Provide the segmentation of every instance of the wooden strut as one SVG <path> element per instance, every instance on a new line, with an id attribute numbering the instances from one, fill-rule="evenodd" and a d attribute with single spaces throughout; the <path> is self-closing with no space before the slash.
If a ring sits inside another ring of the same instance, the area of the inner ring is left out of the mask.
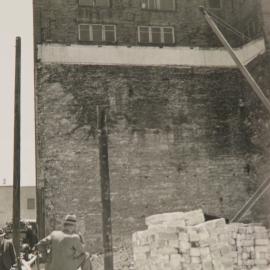
<path id="1" fill-rule="evenodd" d="M 241 72 L 255 93 L 257 95 L 270 114 L 270 102 L 252 76 L 244 65 L 238 57 L 218 27 L 205 8 L 201 6 L 200 9 L 206 20 L 213 31 L 226 49 Z M 246 212 L 250 210 L 255 204 L 263 195 L 267 191 L 270 186 L 270 179 L 263 182 L 252 196 L 237 213 L 233 217 L 230 222 L 235 222 L 240 220 L 244 216 Z"/>
<path id="2" fill-rule="evenodd" d="M 20 151 L 21 147 L 20 143 L 21 141 L 20 132 L 21 126 L 20 128 L 21 120 L 21 108 L 20 104 L 21 100 L 21 38 L 17 36 L 16 41 L 15 74 L 15 93 L 14 116 L 14 146 L 13 169 L 13 240 L 16 256 L 17 269 L 21 270 L 20 251 Z"/>
<path id="3" fill-rule="evenodd" d="M 234 216 L 231 220 L 230 218 L 230 223 L 239 221 L 241 217 L 243 217 L 245 213 L 250 210 L 263 195 L 269 188 L 270 186 L 270 179 L 267 179 L 261 184 L 255 192 L 236 214 Z"/>
<path id="4" fill-rule="evenodd" d="M 204 7 L 199 7 L 202 12 L 206 20 L 213 31 L 217 36 L 223 45 L 227 50 L 245 78 L 255 93 L 259 98 L 262 102 L 270 114 L 270 102 L 252 76 L 244 65 L 238 57 L 222 33 L 219 29 L 216 24 L 209 15 L 207 11 Z"/>

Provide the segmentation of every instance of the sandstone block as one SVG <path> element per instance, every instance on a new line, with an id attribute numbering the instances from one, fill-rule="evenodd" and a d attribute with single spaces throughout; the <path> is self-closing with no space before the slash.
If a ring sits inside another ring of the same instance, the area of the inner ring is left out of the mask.
<path id="1" fill-rule="evenodd" d="M 182 259 L 180 254 L 172 254 L 170 257 L 170 262 L 171 266 L 176 267 L 180 266 Z"/>
<path id="2" fill-rule="evenodd" d="M 265 246 L 269 245 L 269 240 L 267 239 L 255 239 L 255 245 L 258 246 L 264 246 L 265 244 Z"/>
<path id="3" fill-rule="evenodd" d="M 190 251 L 190 256 L 193 257 L 200 257 L 200 248 L 191 248 Z"/>

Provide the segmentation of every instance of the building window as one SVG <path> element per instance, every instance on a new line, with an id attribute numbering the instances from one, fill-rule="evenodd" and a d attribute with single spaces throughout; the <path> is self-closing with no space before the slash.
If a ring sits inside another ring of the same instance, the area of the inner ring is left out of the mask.
<path id="1" fill-rule="evenodd" d="M 89 19 L 89 11 L 90 11 L 88 7 L 80 7 L 78 10 L 78 17 L 81 19 Z"/>
<path id="2" fill-rule="evenodd" d="M 146 44 L 148 43 L 153 44 L 174 44 L 175 40 L 174 39 L 174 29 L 173 27 L 169 27 L 149 26 L 139 26 L 138 29 L 138 39 L 139 43 Z"/>
<path id="3" fill-rule="evenodd" d="M 209 8 L 216 9 L 221 9 L 222 7 L 222 0 L 208 0 Z"/>
<path id="4" fill-rule="evenodd" d="M 175 10 L 175 0 L 142 0 L 142 8 L 145 9 L 162 10 Z"/>
<path id="5" fill-rule="evenodd" d="M 100 7 L 109 7 L 110 5 L 110 0 L 79 0 L 79 5 L 84 6 Z"/>
<path id="6" fill-rule="evenodd" d="M 116 41 L 116 27 L 115 25 L 111 25 L 91 24 L 80 24 L 79 27 L 79 40 L 82 41 L 104 42 L 111 42 L 111 43 Z"/>
<path id="7" fill-rule="evenodd" d="M 27 208 L 28 210 L 32 210 L 35 209 L 35 199 L 33 198 L 28 198 L 27 201 Z"/>

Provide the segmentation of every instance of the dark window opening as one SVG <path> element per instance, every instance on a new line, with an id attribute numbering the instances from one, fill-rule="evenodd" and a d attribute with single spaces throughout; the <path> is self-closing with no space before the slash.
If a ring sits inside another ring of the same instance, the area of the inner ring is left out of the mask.
<path id="1" fill-rule="evenodd" d="M 175 0 L 142 0 L 142 8 L 144 9 L 161 10 L 168 11 L 175 10 Z"/>
<path id="2" fill-rule="evenodd" d="M 92 28 L 92 41 L 102 41 L 102 25 L 93 25 L 91 26 Z"/>
<path id="3" fill-rule="evenodd" d="M 147 27 L 140 27 L 139 30 L 139 34 L 140 42 L 143 43 L 150 43 L 150 41 L 149 36 L 150 38 L 149 28 Z"/>
<path id="4" fill-rule="evenodd" d="M 79 30 L 79 39 L 82 41 L 89 41 L 90 39 L 90 32 L 89 25 L 80 25 Z"/>
<path id="5" fill-rule="evenodd" d="M 169 27 L 151 26 L 139 26 L 138 29 L 138 39 L 139 43 L 144 44 L 148 44 L 146 43 L 153 44 L 168 44 L 166 45 L 174 44 L 175 40 L 174 39 L 174 31 L 173 27 Z"/>
<path id="6" fill-rule="evenodd" d="M 35 199 L 33 198 L 28 198 L 27 201 L 27 208 L 28 210 L 32 210 L 35 209 Z"/>
<path id="7" fill-rule="evenodd" d="M 89 8 L 87 7 L 80 7 L 78 11 L 78 15 L 80 19 L 89 19 Z"/>
<path id="8" fill-rule="evenodd" d="M 116 40 L 116 27 L 115 25 L 111 25 L 91 24 L 80 24 L 79 27 L 79 40 L 81 41 L 85 41 L 104 42 L 115 42 Z"/>
<path id="9" fill-rule="evenodd" d="M 110 25 L 105 25 L 104 28 L 105 37 L 105 41 L 110 42 L 114 42 L 115 40 L 115 27 Z"/>
<path id="10" fill-rule="evenodd" d="M 162 43 L 161 38 L 161 28 L 159 27 L 152 27 L 152 43 Z"/>
<path id="11" fill-rule="evenodd" d="M 174 38 L 173 29 L 171 28 L 164 28 L 164 43 L 167 44 L 173 44 L 174 42 Z"/>
<path id="12" fill-rule="evenodd" d="M 175 1 L 173 0 L 160 0 L 160 10 L 175 10 Z"/>
<path id="13" fill-rule="evenodd" d="M 210 8 L 217 9 L 221 9 L 222 7 L 222 5 L 221 0 L 208 0 L 209 6 Z"/>

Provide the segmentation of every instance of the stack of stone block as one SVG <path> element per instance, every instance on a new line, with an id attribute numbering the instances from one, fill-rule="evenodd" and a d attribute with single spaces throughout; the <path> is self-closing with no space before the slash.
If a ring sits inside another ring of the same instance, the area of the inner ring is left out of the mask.
<path id="1" fill-rule="evenodd" d="M 146 219 L 148 230 L 139 232 L 133 234 L 133 246 L 135 266 L 137 270 L 179 270 L 183 269 L 198 270 L 233 270 L 233 264 L 230 247 L 227 240 L 228 239 L 227 232 L 225 228 L 226 224 L 224 219 L 219 219 L 207 222 L 204 222 L 204 216 L 201 210 L 184 213 L 175 213 L 152 216 Z"/>
<path id="2" fill-rule="evenodd" d="M 270 234 L 265 227 L 254 224 L 245 224 L 235 223 L 227 225 L 224 219 L 218 219 L 205 222 L 203 213 L 200 209 L 186 213 L 179 212 L 156 215 L 146 218 L 147 230 L 133 233 L 133 247 L 135 270 L 270 270 L 270 243 L 269 238 Z"/>
<path id="3" fill-rule="evenodd" d="M 269 235 L 265 227 L 254 224 L 243 224 L 235 223 L 233 224 L 227 225 L 228 237 L 228 241 L 232 249 L 232 254 L 234 262 L 235 267 L 233 268 L 236 270 L 242 270 L 257 269 L 259 270 L 270 269 L 270 248 Z"/>
<path id="4" fill-rule="evenodd" d="M 166 213 L 150 216 L 145 219 L 145 222 L 149 229 L 150 228 L 157 226 L 169 226 L 167 225 L 181 227 L 191 226 L 202 223 L 205 221 L 203 212 L 199 209 L 200 210 L 196 210 L 188 212 L 180 212 Z"/>

